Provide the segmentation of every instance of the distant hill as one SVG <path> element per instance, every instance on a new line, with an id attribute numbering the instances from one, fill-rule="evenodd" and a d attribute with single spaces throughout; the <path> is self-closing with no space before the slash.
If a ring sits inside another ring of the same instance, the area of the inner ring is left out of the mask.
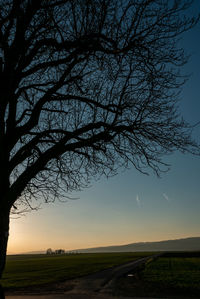
<path id="1" fill-rule="evenodd" d="M 18 254 L 14 253 L 10 253 L 7 255 L 33 255 L 37 254 L 37 255 L 41 254 L 45 254 L 47 252 L 45 251 L 41 251 L 43 250 L 39 251 L 34 251 L 26 252 L 16 253 Z"/>
<path id="2" fill-rule="evenodd" d="M 200 251 L 200 237 L 193 237 L 189 238 L 171 240 L 168 240 L 156 242 L 147 242 L 133 243 L 125 245 L 112 246 L 104 247 L 100 247 L 84 249 L 76 250 L 77 251 L 81 253 L 110 252 L 129 252 L 150 251 Z"/>
<path id="3" fill-rule="evenodd" d="M 112 246 L 102 247 L 89 248 L 85 249 L 71 250 L 70 252 L 88 253 L 119 252 L 131 252 L 158 251 L 200 251 L 200 237 L 191 237 L 189 238 L 185 238 L 172 240 L 168 240 L 156 242 L 144 242 L 134 243 L 123 245 Z M 45 254 L 46 250 L 44 251 L 35 251 L 20 253 L 23 254 Z"/>

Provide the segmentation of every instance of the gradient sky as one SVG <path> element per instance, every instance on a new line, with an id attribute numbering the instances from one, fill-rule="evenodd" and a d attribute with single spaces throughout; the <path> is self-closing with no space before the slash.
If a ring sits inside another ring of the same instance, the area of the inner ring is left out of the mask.
<path id="1" fill-rule="evenodd" d="M 57 202 L 50 204 L 43 204 L 38 212 L 31 212 L 20 218 L 11 220 L 10 238 L 8 248 L 8 253 L 18 253 L 30 251 L 62 248 L 67 250 L 100 246 L 123 244 L 144 241 L 153 241 L 193 236 L 200 236 L 200 157 L 175 153 L 164 158 L 171 164 L 171 169 L 167 174 L 163 174 L 162 178 L 158 178 L 152 173 L 148 176 L 141 174 L 132 167 L 125 171 L 119 171 L 118 175 L 108 180 L 104 178 L 97 182 L 93 182 L 91 187 L 78 194 L 72 194 L 79 200 L 70 200 L 65 203 Z M 181 42 L 187 53 L 191 54 L 190 62 L 183 68 L 187 73 L 191 73 L 190 79 L 183 88 L 180 105 L 181 112 L 186 120 L 193 124 L 200 122 L 200 23 L 193 30 L 185 34 Z M 194 136 L 200 144 L 200 124 L 194 131 Z M 199 0 L 195 0 L 193 11 L 200 11 Z"/>

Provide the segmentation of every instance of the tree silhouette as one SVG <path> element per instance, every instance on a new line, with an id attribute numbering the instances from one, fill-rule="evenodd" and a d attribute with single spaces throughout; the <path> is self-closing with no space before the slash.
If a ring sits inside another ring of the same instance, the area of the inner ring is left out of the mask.
<path id="1" fill-rule="evenodd" d="M 179 70 L 187 61 L 183 49 L 177 47 L 177 36 L 190 29 L 198 22 L 198 18 L 189 18 L 183 14 L 191 5 L 193 1 L 143 0 L 43 0 L 38 1 L 24 0 L 1 0 L 0 7 L 0 164 L 0 274 L 4 270 L 9 227 L 9 216 L 12 208 L 17 209 L 19 204 L 30 204 L 33 198 L 42 198 L 47 202 L 74 190 L 78 190 L 87 185 L 91 177 L 112 174 L 121 166 L 126 167 L 131 162 L 137 170 L 144 172 L 150 167 L 158 175 L 166 165 L 162 160 L 162 156 L 175 150 L 199 154 L 198 145 L 190 138 L 190 126 L 180 118 L 177 109 L 177 101 L 180 89 L 186 78 L 181 75 Z"/>

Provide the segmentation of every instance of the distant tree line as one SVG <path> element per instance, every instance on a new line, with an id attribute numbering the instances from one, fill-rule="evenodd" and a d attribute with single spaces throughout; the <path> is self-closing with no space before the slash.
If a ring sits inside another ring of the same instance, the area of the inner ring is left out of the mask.
<path id="1" fill-rule="evenodd" d="M 57 249 L 54 251 L 50 248 L 49 247 L 46 251 L 46 254 L 49 255 L 54 255 L 69 254 L 78 254 L 78 251 L 66 251 L 63 249 Z"/>
<path id="2" fill-rule="evenodd" d="M 58 249 L 54 251 L 50 248 L 48 250 L 47 248 L 46 254 L 50 255 L 53 254 L 65 254 L 65 250 L 61 249 Z"/>

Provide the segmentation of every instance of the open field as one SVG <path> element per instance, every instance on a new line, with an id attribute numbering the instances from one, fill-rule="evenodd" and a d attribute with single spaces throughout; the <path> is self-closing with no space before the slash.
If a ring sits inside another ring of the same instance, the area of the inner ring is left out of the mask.
<path id="1" fill-rule="evenodd" d="M 11 293 L 18 290 L 23 294 L 23 290 L 39 290 L 39 292 L 47 287 L 47 295 L 49 290 L 48 286 L 51 286 L 51 291 L 56 291 L 55 284 L 72 278 L 76 278 L 118 265 L 139 259 L 143 257 L 152 255 L 152 253 L 141 253 L 98 253 L 70 255 L 54 255 L 50 256 L 44 255 L 24 255 L 8 256 L 6 268 L 2 282 L 3 286 Z M 150 256 L 150 260 L 144 265 L 139 266 L 136 271 L 117 279 L 112 286 L 112 291 L 113 295 L 122 296 L 130 296 L 161 298 L 200 298 L 200 252 L 190 253 L 179 253 L 167 253 L 153 261 Z M 64 283 L 66 292 L 66 286 L 71 290 L 75 286 L 70 285 L 71 281 L 67 285 Z M 99 274 L 94 274 L 90 279 L 97 279 Z M 88 284 L 87 277 L 82 283 Z"/>
<path id="2" fill-rule="evenodd" d="M 159 258 L 152 262 L 147 264 L 144 270 L 131 276 L 124 277 L 119 279 L 117 283 L 117 287 L 116 292 L 117 294 L 141 296 L 162 297 L 173 297 L 178 296 L 182 298 L 186 297 L 189 298 L 191 297 L 200 298 L 200 254 L 194 253 L 195 254 L 187 253 L 171 253 Z"/>
<path id="3" fill-rule="evenodd" d="M 104 269 L 128 262 L 146 256 L 151 255 L 151 253 L 141 253 L 101 253 L 69 255 L 54 255 L 50 256 L 46 255 L 18 255 L 8 256 L 6 265 L 6 269 L 1 282 L 3 286 L 7 289 L 24 287 L 52 283 L 78 277 Z"/>

